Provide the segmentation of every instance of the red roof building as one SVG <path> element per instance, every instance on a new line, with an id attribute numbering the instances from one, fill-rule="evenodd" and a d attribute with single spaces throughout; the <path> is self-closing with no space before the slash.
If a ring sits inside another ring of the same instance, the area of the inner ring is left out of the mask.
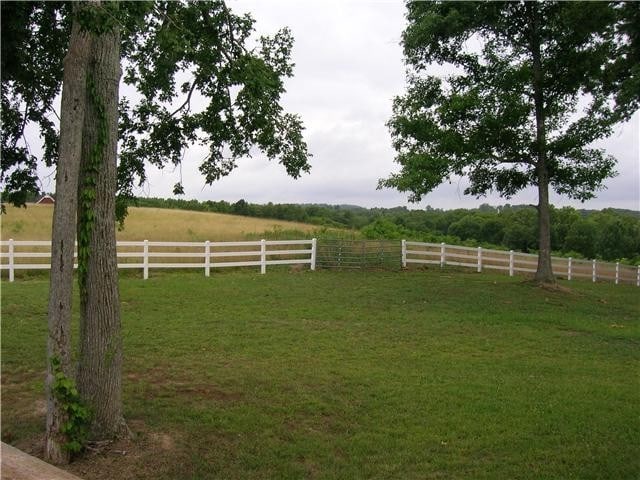
<path id="1" fill-rule="evenodd" d="M 50 205 L 55 203 L 55 199 L 52 197 L 48 195 L 46 195 L 44 196 L 35 203 L 38 204 Z"/>

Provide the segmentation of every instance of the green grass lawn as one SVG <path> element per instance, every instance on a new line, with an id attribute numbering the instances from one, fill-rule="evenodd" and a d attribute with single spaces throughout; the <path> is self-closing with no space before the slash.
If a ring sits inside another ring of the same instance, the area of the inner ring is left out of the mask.
<path id="1" fill-rule="evenodd" d="M 640 288 L 583 282 L 562 283 L 572 291 L 548 291 L 509 277 L 432 270 L 407 272 L 301 273 L 270 272 L 263 276 L 247 272 L 215 273 L 209 278 L 193 273 L 154 274 L 149 281 L 128 277 L 121 280 L 125 357 L 124 387 L 126 416 L 140 444 L 156 446 L 122 462 L 114 457 L 92 457 L 101 468 L 84 470 L 82 458 L 71 469 L 87 478 L 224 479 L 316 478 L 321 479 L 634 479 L 640 477 Z M 47 279 L 35 279 L 2 284 L 2 439 L 18 445 L 43 432 L 43 376 L 45 361 Z"/>

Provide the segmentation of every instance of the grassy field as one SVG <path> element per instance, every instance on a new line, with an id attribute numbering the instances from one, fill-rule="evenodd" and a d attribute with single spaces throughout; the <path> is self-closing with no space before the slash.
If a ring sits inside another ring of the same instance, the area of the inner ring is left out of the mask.
<path id="1" fill-rule="evenodd" d="M 117 240 L 183 241 L 216 241 L 239 240 L 267 231 L 280 230 L 295 230 L 308 233 L 318 227 L 307 224 L 213 213 L 151 208 L 139 208 L 131 207 L 123 229 L 117 232 Z M 7 215 L 0 218 L 2 222 L 1 239 L 7 241 L 10 237 L 16 240 L 50 240 L 53 205 L 29 205 L 26 209 L 7 206 Z"/>
<path id="2" fill-rule="evenodd" d="M 146 281 L 123 277 L 121 287 L 125 352 L 124 397 L 126 417 L 137 438 L 78 459 L 69 469 L 86 479 L 130 478 L 143 479 L 267 479 L 278 478 L 353 479 L 636 479 L 640 474 L 640 375 L 640 300 L 637 287 L 576 282 L 566 291 L 548 291 L 505 276 L 432 271 L 384 273 L 274 272 L 263 276 L 247 272 L 221 273 L 205 279 L 201 274 L 163 274 Z M 37 454 L 44 424 L 43 377 L 45 358 L 47 279 L 2 284 L 2 439 Z"/>

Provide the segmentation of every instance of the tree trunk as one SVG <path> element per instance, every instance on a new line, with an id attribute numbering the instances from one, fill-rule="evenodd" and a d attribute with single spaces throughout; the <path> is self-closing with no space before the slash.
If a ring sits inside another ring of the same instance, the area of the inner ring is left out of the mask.
<path id="1" fill-rule="evenodd" d="M 536 132 L 536 152 L 537 156 L 536 167 L 539 200 L 538 207 L 539 245 L 538 262 L 535 280 L 540 283 L 556 283 L 552 268 L 549 193 L 549 174 L 546 151 L 546 129 L 545 124 L 543 70 L 541 58 L 541 44 L 540 21 L 537 3 L 532 3 L 527 4 L 531 11 L 532 22 L 531 37 L 532 64 L 533 70 L 533 86 L 535 110 Z"/>
<path id="2" fill-rule="evenodd" d="M 85 118 L 83 138 L 83 159 L 80 172 L 78 230 L 79 246 L 81 233 L 85 230 L 86 270 L 80 271 L 80 340 L 78 374 L 78 391 L 90 410 L 92 415 L 90 433 L 92 439 L 111 439 L 128 433 L 123 417 L 121 380 L 122 362 L 122 346 L 115 230 L 115 216 L 118 92 L 120 74 L 120 35 L 117 27 L 110 32 L 94 37 L 93 54 L 89 69 L 87 114 Z"/>
<path id="3" fill-rule="evenodd" d="M 70 38 L 69 49 L 64 60 L 63 85 L 61 108 L 59 155 L 56 178 L 56 201 L 54 207 L 52 234 L 50 288 L 48 310 L 48 329 L 46 391 L 47 403 L 45 449 L 45 459 L 50 462 L 60 464 L 69 462 L 69 452 L 62 447 L 68 440 L 60 431 L 61 427 L 66 420 L 66 415 L 53 393 L 54 375 L 52 362 L 59 362 L 59 368 L 67 377 L 72 378 L 70 359 L 71 340 L 70 333 L 73 281 L 75 231 L 77 207 L 77 188 L 82 148 L 82 132 L 85 115 L 86 97 L 86 77 L 87 63 L 91 48 L 91 37 L 85 32 L 81 32 L 78 24 L 74 20 Z"/>
<path id="4" fill-rule="evenodd" d="M 550 218 L 549 193 L 549 182 L 546 164 L 542 163 L 538 168 L 538 193 L 539 197 L 538 212 L 539 240 L 539 249 L 537 270 L 535 276 L 535 280 L 540 283 L 549 283 L 554 284 L 556 281 L 552 268 L 551 251 L 551 231 Z"/>

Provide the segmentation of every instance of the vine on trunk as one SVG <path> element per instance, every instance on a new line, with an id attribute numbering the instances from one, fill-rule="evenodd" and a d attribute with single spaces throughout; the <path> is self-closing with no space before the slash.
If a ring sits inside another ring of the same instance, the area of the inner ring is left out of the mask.
<path id="1" fill-rule="evenodd" d="M 74 382 L 72 379 L 68 378 L 62 370 L 61 361 L 58 357 L 53 357 L 51 360 L 52 371 L 54 378 L 52 389 L 54 397 L 58 400 L 62 410 L 66 415 L 66 421 L 60 426 L 60 433 L 64 435 L 67 440 L 63 445 L 64 449 L 72 453 L 78 453 L 83 449 L 87 439 L 90 419 L 90 414 L 89 410 L 82 402 Z"/>
<path id="2" fill-rule="evenodd" d="M 82 295 L 86 293 L 86 284 L 88 269 L 88 261 L 90 253 L 90 243 L 95 217 L 93 207 L 96 196 L 96 186 L 100 167 L 103 161 L 103 155 L 108 139 L 108 127 L 105 106 L 97 91 L 93 75 L 88 73 L 87 82 L 88 99 L 92 102 L 98 123 L 97 136 L 91 150 L 84 169 L 83 182 L 79 193 L 80 215 L 78 219 L 78 275 L 80 291 Z"/>

